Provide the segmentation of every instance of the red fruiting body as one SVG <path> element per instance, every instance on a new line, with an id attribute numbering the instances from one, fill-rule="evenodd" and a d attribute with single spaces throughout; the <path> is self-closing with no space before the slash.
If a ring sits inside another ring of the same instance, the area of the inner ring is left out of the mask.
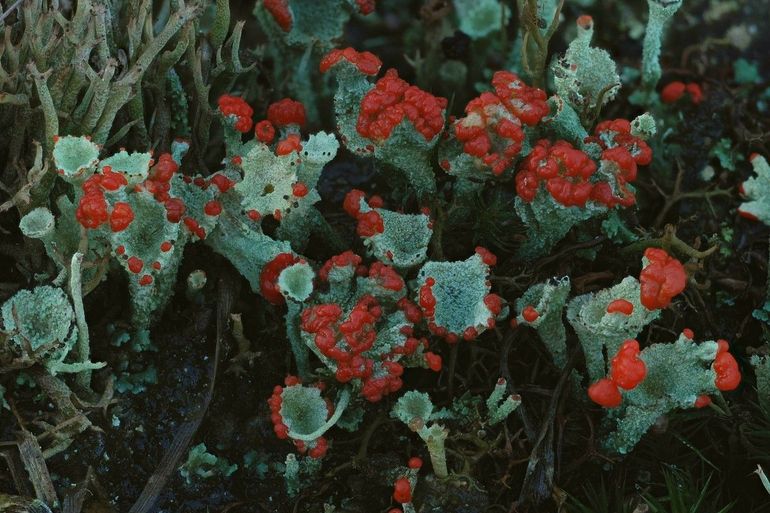
<path id="1" fill-rule="evenodd" d="M 102 193 L 101 183 L 103 176 L 100 174 L 94 174 L 87 179 L 81 186 L 81 189 L 87 194 L 98 193 Z"/>
<path id="2" fill-rule="evenodd" d="M 627 390 L 631 390 L 645 379 L 647 371 L 644 361 L 639 358 L 640 351 L 638 342 L 635 340 L 626 340 L 623 344 L 618 352 L 612 359 L 610 375 L 613 382 L 620 387 Z"/>
<path id="3" fill-rule="evenodd" d="M 281 293 L 277 283 L 280 273 L 286 268 L 293 264 L 299 262 L 299 258 L 291 253 L 280 253 L 266 264 L 263 268 L 260 274 L 260 292 L 266 300 L 275 305 L 280 305 L 284 303 L 285 299 Z"/>
<path id="4" fill-rule="evenodd" d="M 252 122 L 253 110 L 242 98 L 229 95 L 222 95 L 218 100 L 218 107 L 223 116 L 228 117 L 233 116 L 234 119 L 233 128 L 242 133 L 248 132 L 252 126 Z M 266 7 L 270 0 L 265 0 Z"/>
<path id="5" fill-rule="evenodd" d="M 115 191 L 119 189 L 123 186 L 127 185 L 127 180 L 122 173 L 114 172 L 112 171 L 110 166 L 104 166 L 101 171 L 102 173 L 100 184 L 103 189 L 110 191 Z"/>
<path id="6" fill-rule="evenodd" d="M 151 275 L 146 274 L 141 277 L 139 281 L 139 285 L 144 286 L 150 285 L 153 281 L 153 279 Z"/>
<path id="7" fill-rule="evenodd" d="M 596 164 L 584 153 L 565 141 L 558 141 L 553 144 L 543 139 L 538 142 L 528 156 L 523 161 L 515 178 L 517 194 L 526 202 L 531 202 L 535 197 L 541 182 L 545 182 L 545 188 L 556 201 L 565 206 L 576 206 L 583 207 L 591 196 L 594 186 L 589 180 L 596 171 Z"/>
<path id="8" fill-rule="evenodd" d="M 165 242 L 161 243 L 160 248 L 162 252 L 167 252 L 171 250 L 173 246 L 173 244 L 169 241 L 163 241 Z"/>
<path id="9" fill-rule="evenodd" d="M 149 179 L 158 182 L 169 182 L 178 169 L 178 165 L 169 153 L 165 153 L 160 155 L 157 162 L 152 168 L 149 174 Z"/>
<path id="10" fill-rule="evenodd" d="M 311 333 L 318 333 L 323 329 L 336 322 L 342 314 L 341 308 L 335 304 L 320 304 L 304 310 L 301 315 L 301 326 L 302 330 Z"/>
<path id="11" fill-rule="evenodd" d="M 609 379 L 603 378 L 588 387 L 588 394 L 592 401 L 606 408 L 614 408 L 620 405 L 622 401 L 622 397 L 617 385 Z"/>
<path id="12" fill-rule="evenodd" d="M 378 143 L 388 139 L 393 129 L 405 118 L 409 120 L 417 131 L 429 142 L 444 128 L 444 110 L 448 101 L 444 98 L 436 97 L 400 79 L 395 69 L 389 69 L 386 73 L 362 99 L 356 129 L 359 134 Z"/>
<path id="13" fill-rule="evenodd" d="M 204 206 L 204 213 L 209 216 L 217 216 L 221 214 L 222 210 L 222 206 L 220 202 L 216 200 L 209 200 Z"/>
<path id="14" fill-rule="evenodd" d="M 186 208 L 182 200 L 178 198 L 169 198 L 164 204 L 167 213 L 166 217 L 169 222 L 177 223 L 180 222 L 186 210 Z"/>
<path id="15" fill-rule="evenodd" d="M 581 15 L 576 19 L 577 25 L 581 28 L 586 29 L 590 29 L 593 25 L 593 20 L 591 16 L 589 15 Z"/>
<path id="16" fill-rule="evenodd" d="M 335 361 L 337 368 L 335 376 L 338 381 L 345 383 L 357 378 L 362 381 L 361 395 L 370 402 L 379 401 L 385 395 L 396 391 L 402 387 L 401 377 L 404 368 L 399 364 L 386 358 L 376 364 L 374 360 L 363 355 L 367 351 L 371 349 L 376 339 L 377 333 L 375 326 L 382 314 L 382 309 L 374 297 L 370 295 L 363 295 L 352 309 L 347 318 L 341 321 L 342 311 L 337 304 L 321 304 L 305 309 L 300 316 L 300 328 L 307 333 L 314 334 L 314 342 L 323 355 Z M 374 377 L 375 365 L 380 365 L 385 374 L 378 373 L 378 377 Z"/>
<path id="17" fill-rule="evenodd" d="M 235 184 L 232 180 L 221 174 L 214 174 L 209 180 L 209 182 L 217 187 L 220 193 L 224 193 L 231 189 Z"/>
<path id="18" fill-rule="evenodd" d="M 729 343 L 727 340 L 723 339 L 718 339 L 717 342 L 718 346 L 717 350 L 717 354 L 720 354 L 729 351 Z"/>
<path id="19" fill-rule="evenodd" d="M 205 229 L 199 225 L 199 223 L 194 219 L 190 217 L 184 217 L 183 222 L 190 232 L 202 240 L 205 239 L 206 235 Z"/>
<path id="20" fill-rule="evenodd" d="M 275 386 L 271 397 L 267 400 L 271 413 L 271 420 L 274 426 L 274 432 L 279 439 L 287 439 L 289 430 L 287 426 L 283 423 L 282 417 L 280 413 L 282 402 L 282 396 L 283 388 L 280 386 Z"/>
<path id="21" fill-rule="evenodd" d="M 411 486 L 409 480 L 405 477 L 401 477 L 396 480 L 394 484 L 394 488 L 393 497 L 395 501 L 402 504 L 411 502 L 412 498 L 411 490 Z"/>
<path id="22" fill-rule="evenodd" d="M 694 331 L 688 328 L 684 328 L 682 331 L 682 335 L 691 340 L 695 339 L 694 338 Z"/>
<path id="23" fill-rule="evenodd" d="M 121 256 L 125 254 L 125 246 L 121 245 L 119 245 L 116 249 L 115 251 L 117 255 Z"/>
<path id="24" fill-rule="evenodd" d="M 492 85 L 497 95 L 509 111 L 527 125 L 534 125 L 541 121 L 549 112 L 546 93 L 539 88 L 527 86 L 516 74 L 506 71 L 497 71 L 492 78 Z"/>
<path id="25" fill-rule="evenodd" d="M 522 318 L 529 323 L 535 322 L 539 317 L 539 312 L 535 308 L 528 304 L 522 311 Z"/>
<path id="26" fill-rule="evenodd" d="M 698 105 L 703 99 L 703 93 L 701 88 L 699 84 L 690 82 L 686 86 L 686 91 L 689 93 L 692 103 Z"/>
<path id="27" fill-rule="evenodd" d="M 435 372 L 439 372 L 442 367 L 442 360 L 441 356 L 436 354 L 432 352 L 425 352 L 424 355 L 425 361 L 429 369 Z"/>
<path id="28" fill-rule="evenodd" d="M 246 212 L 247 216 L 253 221 L 258 222 L 261 218 L 261 214 L 257 211 L 252 209 Z"/>
<path id="29" fill-rule="evenodd" d="M 712 402 L 711 398 L 707 395 L 699 395 L 694 403 L 694 407 L 699 409 L 707 406 L 711 404 Z"/>
<path id="30" fill-rule="evenodd" d="M 351 189 L 346 195 L 343 204 L 343 208 L 347 214 L 354 218 L 357 218 L 360 212 L 360 201 L 366 197 L 366 195 L 363 191 L 356 189 Z"/>
<path id="31" fill-rule="evenodd" d="M 349 47 L 344 49 L 333 49 L 321 60 L 319 68 L 321 73 L 324 73 L 343 59 L 354 65 L 362 74 L 372 76 L 378 73 L 382 63 L 378 57 L 370 52 L 359 52 Z"/>
<path id="32" fill-rule="evenodd" d="M 170 198 L 169 192 L 171 180 L 178 169 L 178 165 L 169 153 L 163 153 L 158 159 L 151 169 L 148 178 L 140 185 L 146 190 L 151 193 L 158 202 L 167 202 Z M 188 176 L 183 178 L 189 179 Z"/>
<path id="33" fill-rule="evenodd" d="M 594 137 L 588 139 L 598 144 L 605 150 L 612 149 L 618 147 L 624 148 L 630 155 L 637 165 L 647 165 L 651 162 L 652 156 L 652 151 L 645 141 L 631 133 L 631 123 L 625 119 L 616 119 L 614 120 L 606 120 L 598 123 L 594 131 Z M 630 182 L 635 178 L 635 170 L 632 176 L 625 176 Z"/>
<path id="34" fill-rule="evenodd" d="M 432 318 L 435 312 L 436 300 L 432 292 L 431 287 L 435 284 L 435 280 L 431 277 L 428 277 L 419 291 L 419 303 L 422 308 L 424 316 L 428 318 Z"/>
<path id="35" fill-rule="evenodd" d="M 369 277 L 375 279 L 384 288 L 395 291 L 399 291 L 405 289 L 405 284 L 403 278 L 391 267 L 378 261 L 373 263 L 369 269 Z"/>
<path id="36" fill-rule="evenodd" d="M 286 138 L 278 142 L 275 149 L 275 154 L 279 156 L 287 155 L 293 152 L 300 152 L 302 148 L 299 134 L 287 134 Z"/>
<path id="37" fill-rule="evenodd" d="M 371 208 L 382 208 L 384 205 L 384 200 L 378 195 L 373 195 L 368 201 L 369 204 Z"/>
<path id="38" fill-rule="evenodd" d="M 291 12 L 289 9 L 288 0 L 264 0 L 264 8 L 270 13 L 274 20 L 284 32 L 288 32 L 292 29 L 293 20 Z"/>
<path id="39" fill-rule="evenodd" d="M 713 364 L 713 368 L 717 376 L 715 382 L 717 388 L 722 391 L 730 391 L 736 389 L 740 383 L 741 379 L 741 374 L 738 364 L 733 355 L 726 351 L 718 352 Z"/>
<path id="40" fill-rule="evenodd" d="M 403 296 L 397 303 L 397 307 L 403 311 L 406 318 L 410 323 L 415 324 L 419 323 L 422 319 L 422 312 L 418 306 L 407 298 Z"/>
<path id="41" fill-rule="evenodd" d="M 675 102 L 681 98 L 684 94 L 686 89 L 686 85 L 680 81 L 674 81 L 667 84 L 662 90 L 660 95 L 661 99 L 664 103 L 671 103 Z"/>
<path id="42" fill-rule="evenodd" d="M 375 11 L 376 4 L 376 0 L 355 0 L 359 11 L 362 15 L 366 15 L 370 14 Z"/>
<path id="43" fill-rule="evenodd" d="M 262 120 L 255 125 L 255 135 L 258 140 L 266 144 L 271 144 L 275 137 L 275 129 L 272 123 L 268 120 Z"/>
<path id="44" fill-rule="evenodd" d="M 683 266 L 678 260 L 672 257 L 664 250 L 657 248 L 648 248 L 644 254 L 649 263 L 641 272 L 640 276 L 641 288 L 641 303 L 649 310 L 664 308 L 668 306 L 673 298 L 684 290 L 687 276 Z"/>
<path id="45" fill-rule="evenodd" d="M 111 230 L 114 232 L 119 232 L 126 229 L 130 225 L 134 218 L 134 214 L 130 204 L 123 202 L 116 202 L 110 215 L 110 219 L 109 219 Z"/>
<path id="46" fill-rule="evenodd" d="M 328 443 L 324 437 L 320 437 L 315 440 L 315 446 L 308 451 L 309 456 L 314 459 L 319 459 L 325 456 L 328 449 Z"/>
<path id="47" fill-rule="evenodd" d="M 606 309 L 606 313 L 619 313 L 627 316 L 632 314 L 634 308 L 632 303 L 627 300 L 620 298 L 622 299 L 616 299 L 609 303 Z"/>
<path id="48" fill-rule="evenodd" d="M 384 224 L 381 216 L 377 211 L 372 210 L 358 215 L 357 234 L 362 237 L 371 237 L 379 233 L 384 232 Z"/>
<path id="49" fill-rule="evenodd" d="M 128 268 L 132 273 L 137 274 L 142 271 L 143 265 L 143 261 L 139 258 L 135 256 L 130 256 L 127 262 Z"/>
<path id="50" fill-rule="evenodd" d="M 156 261 L 152 263 L 152 268 L 155 270 L 161 270 L 161 266 L 160 262 Z"/>
<path id="51" fill-rule="evenodd" d="M 491 293 L 485 296 L 483 301 L 492 314 L 496 316 L 500 314 L 502 310 L 503 302 L 502 298 L 496 294 Z"/>
<path id="52" fill-rule="evenodd" d="M 277 102 L 270 104 L 267 111 L 267 117 L 270 123 L 277 127 L 283 127 L 289 125 L 296 125 L 303 126 L 306 121 L 306 116 L 305 109 L 302 103 L 289 98 L 285 98 Z"/>
<path id="53" fill-rule="evenodd" d="M 87 193 L 80 198 L 75 215 L 79 223 L 86 228 L 91 229 L 97 228 L 108 220 L 107 204 L 104 195 L 101 191 L 96 191 Z"/>
<path id="54" fill-rule="evenodd" d="M 295 197 L 303 197 L 307 195 L 309 191 L 307 186 L 303 182 L 299 182 L 292 185 L 292 192 Z"/>
<path id="55" fill-rule="evenodd" d="M 485 264 L 491 267 L 496 265 L 497 261 L 497 257 L 490 251 L 483 247 L 477 246 L 475 249 L 475 253 L 477 253 Z"/>
<path id="56" fill-rule="evenodd" d="M 358 266 L 361 262 L 361 257 L 355 254 L 351 251 L 347 251 L 339 255 L 336 255 L 327 260 L 321 268 L 318 274 L 321 279 L 328 282 L 329 273 L 333 267 L 341 267 L 350 266 L 354 268 Z"/>
<path id="57" fill-rule="evenodd" d="M 652 158 L 652 151 L 645 141 L 638 137 L 631 134 L 631 123 L 624 119 L 602 121 L 595 127 L 594 136 L 587 138 L 586 142 L 592 142 L 601 146 L 603 150 L 601 159 L 615 164 L 616 170 L 615 174 L 617 197 L 608 182 L 601 182 L 595 185 L 592 195 L 592 199 L 611 208 L 617 205 L 626 207 L 635 204 L 635 196 L 626 184 L 635 181 L 637 174 L 637 166 L 649 164 Z"/>
<path id="58" fill-rule="evenodd" d="M 493 174 L 500 175 L 512 164 L 513 160 L 521 150 L 524 139 L 524 133 L 521 127 L 521 120 L 511 111 L 507 107 L 501 98 L 491 92 L 484 92 L 478 97 L 470 101 L 465 108 L 466 116 L 455 123 L 454 127 L 457 140 L 463 143 L 463 153 L 476 157 L 492 170 Z M 440 164 L 445 170 L 449 170 L 450 164 L 446 160 L 446 165 Z"/>
<path id="59" fill-rule="evenodd" d="M 699 104 L 703 99 L 703 93 L 699 84 L 691 82 L 686 84 L 680 81 L 675 81 L 666 85 L 661 92 L 661 100 L 665 103 L 674 103 L 683 97 L 686 91 L 688 93 L 693 104 Z"/>
<path id="60" fill-rule="evenodd" d="M 738 212 L 738 214 L 742 217 L 748 220 L 753 221 L 758 221 L 758 217 L 755 215 L 747 211 L 741 210 L 739 207 Z"/>
<path id="61" fill-rule="evenodd" d="M 413 457 L 408 460 L 408 467 L 411 469 L 419 469 L 422 467 L 423 463 L 422 459 L 418 457 Z"/>

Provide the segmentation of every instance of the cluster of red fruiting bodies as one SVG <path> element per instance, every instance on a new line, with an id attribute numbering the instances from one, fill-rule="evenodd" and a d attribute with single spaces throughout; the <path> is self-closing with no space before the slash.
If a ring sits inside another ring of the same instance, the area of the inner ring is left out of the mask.
<path id="1" fill-rule="evenodd" d="M 396 361 L 396 357 L 413 355 L 420 347 L 427 350 L 428 340 L 415 338 L 412 326 L 406 325 L 400 330 L 404 336 L 403 345 L 394 347 L 390 353 L 383 355 L 376 361 L 365 354 L 372 348 L 377 336 L 377 323 L 382 319 L 382 308 L 375 297 L 363 294 L 344 319 L 342 307 L 333 303 L 318 304 L 304 310 L 301 315 L 300 328 L 305 332 L 313 335 L 314 342 L 321 354 L 335 362 L 336 369 L 335 377 L 338 382 L 345 383 L 355 379 L 360 380 L 362 396 L 370 402 L 377 402 L 384 396 L 399 390 L 402 385 L 403 366 Z M 403 291 L 406 286 L 402 278 L 390 267 L 376 261 L 369 267 L 362 265 L 360 257 L 349 251 L 331 258 L 324 264 L 319 273 L 321 280 L 328 281 L 330 272 L 336 267 L 350 267 L 358 274 L 375 279 L 381 287 L 396 292 Z M 421 321 L 421 313 L 414 303 L 403 297 L 397 303 L 409 323 L 413 324 Z M 427 367 L 437 371 L 441 369 L 441 360 L 439 356 L 426 351 L 424 356 Z"/>
<path id="2" fill-rule="evenodd" d="M 393 487 L 393 492 L 392 496 L 394 501 L 400 504 L 404 504 L 411 503 L 413 498 L 412 485 L 408 476 L 401 476 L 395 480 Z M 411 457 L 408 462 L 408 474 L 414 476 L 418 473 L 423 464 L 422 458 L 416 457 Z M 402 510 L 398 508 L 391 508 L 387 513 L 402 513 Z"/>
<path id="3" fill-rule="evenodd" d="M 277 142 L 275 148 L 276 155 L 282 156 L 301 151 L 302 147 L 300 140 L 299 128 L 306 123 L 306 113 L 303 104 L 290 98 L 285 98 L 269 105 L 267 112 L 267 119 L 259 121 L 254 127 L 255 137 L 261 142 L 269 145 L 274 141 L 276 134 L 276 129 L 285 129 L 285 137 Z M 253 110 L 246 101 L 237 96 L 223 95 L 218 100 L 219 111 L 227 119 L 231 119 L 233 128 L 242 133 L 250 132 L 253 121 Z M 238 161 L 240 157 L 233 157 Z"/>
<path id="4" fill-rule="evenodd" d="M 292 13 L 289 7 L 290 0 L 264 0 L 264 7 L 272 17 L 276 23 L 284 32 L 288 32 L 292 29 L 293 23 L 293 18 Z M 359 12 L 363 15 L 371 14 L 376 9 L 376 0 L 356 0 L 356 4 Z"/>
<path id="5" fill-rule="evenodd" d="M 104 166 L 100 172 L 89 177 L 82 185 L 83 196 L 79 200 L 75 215 L 79 223 L 86 228 L 94 229 L 109 221 L 110 227 L 113 232 L 119 232 L 125 230 L 134 219 L 134 214 L 129 204 L 124 202 L 115 202 L 110 209 L 104 192 L 115 192 L 127 185 L 127 180 L 121 172 L 113 172 L 110 166 Z"/>
<path id="6" fill-rule="evenodd" d="M 274 432 L 279 439 L 284 440 L 289 439 L 289 428 L 284 422 L 281 412 L 281 408 L 283 401 L 282 395 L 284 387 L 277 385 L 273 390 L 271 397 L 267 401 L 270 409 Z M 308 448 L 307 444 L 303 441 L 299 440 L 293 440 L 294 445 L 301 454 L 307 453 L 311 458 L 318 459 L 324 457 L 328 449 L 328 442 L 322 435 L 311 443 L 312 447 Z M 284 379 L 284 386 L 289 387 L 299 385 L 300 381 L 298 377 L 290 375 Z M 327 412 L 328 417 L 333 414 L 334 407 L 330 401 L 326 398 Z M 315 385 L 323 391 L 324 386 L 321 382 Z"/>
<path id="7" fill-rule="evenodd" d="M 648 264 L 643 268 L 640 274 L 641 293 L 640 298 L 642 304 L 649 310 L 666 308 L 670 303 L 673 297 L 682 292 L 685 288 L 687 276 L 683 265 L 676 259 L 670 256 L 665 250 L 658 248 L 649 248 L 645 250 L 644 257 L 648 260 Z"/>
<path id="8" fill-rule="evenodd" d="M 664 250 L 657 248 L 649 248 L 643 253 L 648 262 L 640 274 L 640 303 L 649 310 L 666 308 L 675 296 L 682 292 L 686 286 L 687 275 L 683 265 Z M 593 401 L 607 408 L 615 408 L 623 402 L 620 389 L 631 390 L 644 380 L 646 373 L 646 366 L 639 357 L 640 353 L 639 345 L 636 340 L 626 340 L 611 361 L 609 376 L 598 380 L 589 387 L 588 394 Z M 727 341 L 718 340 L 719 348 L 713 366 L 717 376 L 715 383 L 719 390 L 726 391 L 735 389 L 740 382 L 741 376 L 737 361 L 728 351 Z M 607 314 L 632 315 L 634 310 L 633 303 L 622 297 L 610 302 L 606 308 Z M 541 315 L 533 306 L 527 305 L 522 310 L 521 316 L 527 323 L 534 323 Z M 693 406 L 702 407 L 711 403 L 708 396 L 700 396 Z M 682 334 L 690 339 L 695 338 L 691 329 L 685 329 Z M 513 319 L 511 323 L 514 328 L 517 320 Z"/>
<path id="9" fill-rule="evenodd" d="M 620 389 L 631 390 L 644 380 L 647 370 L 644 361 L 639 358 L 640 350 L 638 342 L 634 340 L 626 340 L 612 360 L 609 377 L 600 379 L 589 387 L 588 394 L 593 401 L 607 408 L 614 408 L 620 405 L 622 401 Z"/>
<path id="10" fill-rule="evenodd" d="M 649 310 L 666 308 L 674 297 L 684 290 L 687 277 L 683 264 L 660 248 L 649 248 L 643 253 L 648 262 L 640 274 L 640 302 Z M 608 408 L 618 407 L 623 400 L 619 389 L 632 390 L 644 379 L 646 372 L 645 364 L 639 357 L 639 346 L 636 340 L 627 340 L 611 361 L 610 377 L 600 379 L 589 387 L 588 394 L 594 402 Z M 736 360 L 728 351 L 727 341 L 718 340 L 719 348 L 713 367 L 717 375 L 715 384 L 719 390 L 728 391 L 736 388 L 740 382 L 741 376 Z M 606 312 L 627 315 L 633 314 L 633 304 L 622 298 L 611 301 Z M 708 396 L 701 396 L 695 403 L 695 407 L 703 407 L 710 403 Z M 682 332 L 689 340 L 695 337 L 691 330 L 687 329 Z"/>
<path id="11" fill-rule="evenodd" d="M 336 363 L 335 377 L 339 383 L 347 383 L 354 379 L 360 380 L 362 384 L 361 395 L 371 402 L 378 402 L 383 396 L 401 389 L 402 383 L 403 366 L 395 361 L 384 359 L 380 362 L 380 371 L 383 375 L 375 376 L 375 361 L 363 354 L 371 349 L 377 336 L 376 325 L 382 314 L 382 309 L 377 300 L 371 295 L 363 295 L 352 309 L 346 318 L 342 321 L 342 309 L 337 304 L 324 304 L 316 305 L 302 312 L 300 328 L 304 331 L 314 335 L 314 343 L 322 354 Z"/>
<path id="12" fill-rule="evenodd" d="M 591 385 L 588 390 L 589 397 L 596 403 L 606 408 L 614 408 L 619 406 L 623 400 L 620 389 L 631 390 L 644 380 L 647 371 L 644 361 L 639 358 L 640 351 L 638 342 L 634 340 L 626 340 L 612 360 L 609 377 L 603 378 Z M 733 355 L 729 353 L 729 343 L 723 339 L 717 340 L 718 348 L 712 367 L 716 375 L 715 385 L 718 390 L 729 391 L 736 389 L 741 382 L 741 374 L 736 360 Z M 697 408 L 703 408 L 712 402 L 706 394 L 697 398 L 693 405 Z M 691 340 L 694 336 L 692 330 L 685 329 L 682 334 Z"/>
<path id="13" fill-rule="evenodd" d="M 366 199 L 366 194 L 362 191 L 357 189 L 353 189 L 347 193 L 343 202 L 343 208 L 347 214 L 357 220 L 357 234 L 361 237 L 370 237 L 384 232 L 384 222 L 381 215 L 374 209 L 383 207 L 383 200 L 378 196 L 373 196 L 367 201 L 372 210 L 361 212 L 361 200 Z"/>
<path id="14" fill-rule="evenodd" d="M 551 142 L 547 140 L 539 140 L 529 155 L 524 159 L 516 176 L 516 186 L 518 195 L 527 202 L 534 200 L 541 182 L 556 201 L 562 205 L 582 207 L 590 200 L 608 207 L 634 205 L 635 195 L 627 188 L 627 184 L 636 180 L 638 165 L 648 165 L 652 157 L 651 149 L 643 140 L 631 134 L 631 125 L 627 120 L 618 119 L 598 123 L 593 136 L 588 138 L 587 142 L 598 144 L 602 149 L 601 160 L 613 162 L 617 170 L 615 176 L 617 195 L 608 182 L 591 180 L 597 170 L 596 163 L 586 154 L 565 141 Z"/>
<path id="15" fill-rule="evenodd" d="M 389 69 L 364 96 L 361 102 L 356 127 L 357 132 L 364 137 L 379 144 L 387 140 L 393 131 L 404 119 L 408 119 L 414 128 L 427 142 L 432 140 L 444 129 L 444 111 L 447 105 L 447 100 L 441 97 L 437 97 L 410 84 L 399 77 L 396 69 Z M 344 60 L 354 65 L 363 75 L 376 75 L 382 62 L 370 52 L 359 52 L 351 48 L 331 50 L 322 60 L 319 68 L 322 73 Z"/>
<path id="16" fill-rule="evenodd" d="M 545 92 L 540 89 L 528 86 L 513 73 L 506 71 L 498 71 L 493 75 L 492 84 L 495 92 L 485 92 L 468 103 L 465 108 L 466 116 L 454 124 L 455 137 L 462 143 L 464 152 L 480 159 L 496 175 L 500 175 L 511 166 L 515 157 L 520 153 L 525 136 L 522 125 L 536 125 L 549 111 Z"/>
<path id="17" fill-rule="evenodd" d="M 636 179 L 638 167 L 649 164 L 652 157 L 651 149 L 643 139 L 632 134 L 630 121 L 623 119 L 600 122 L 585 143 L 598 145 L 601 150 L 600 160 L 612 163 L 610 168 L 615 176 L 613 184 L 596 177 L 597 164 L 583 151 L 562 140 L 554 142 L 545 139 L 539 140 L 521 162 L 516 177 L 516 193 L 526 202 L 533 201 L 542 183 L 549 194 L 561 205 L 583 207 L 589 200 L 609 207 L 634 205 L 636 198 L 627 185 Z M 537 125 L 550 113 L 544 90 L 528 86 L 515 74 L 507 71 L 499 71 L 492 77 L 493 92 L 485 92 L 470 101 L 465 108 L 466 116 L 453 122 L 453 135 L 462 145 L 464 153 L 476 158 L 495 175 L 500 175 L 512 166 L 520 153 L 525 139 L 524 127 Z M 406 118 L 428 142 L 443 130 L 446 100 L 432 95 L 406 83 L 391 68 L 361 100 L 356 128 L 360 135 L 378 144 L 388 139 L 396 126 Z M 323 73 L 344 59 L 355 65 L 363 75 L 376 75 L 382 63 L 372 53 L 346 48 L 333 50 L 322 59 L 320 68 Z M 448 159 L 444 159 L 439 164 L 447 172 L 452 167 Z"/>
<path id="18" fill-rule="evenodd" d="M 404 118 L 408 119 L 414 127 L 427 141 L 431 141 L 444 127 L 444 110 L 447 104 L 447 99 L 434 96 L 399 78 L 396 70 L 391 68 L 385 74 L 363 98 L 361 102 L 356 128 L 358 133 L 371 140 L 380 143 L 389 138 L 394 128 L 401 123 Z"/>
<path id="19" fill-rule="evenodd" d="M 127 229 L 134 220 L 135 215 L 129 203 L 122 201 L 108 202 L 110 193 L 122 192 L 128 185 L 128 181 L 122 172 L 112 170 L 111 166 L 103 166 L 98 172 L 90 176 L 81 186 L 83 193 L 79 200 L 75 215 L 79 223 L 87 229 L 96 229 L 108 221 L 112 232 L 119 232 Z M 205 231 L 194 217 L 187 215 L 187 207 L 182 200 L 170 194 L 171 180 L 178 169 L 178 165 L 169 153 L 163 153 L 156 162 L 150 161 L 151 168 L 146 179 L 125 192 L 131 194 L 145 191 L 151 194 L 156 201 L 165 207 L 167 221 L 173 223 L 182 222 L 191 233 L 201 239 L 206 237 Z M 143 271 L 147 271 L 139 277 L 139 284 L 145 286 L 154 282 L 152 273 L 161 270 L 161 264 L 157 261 L 148 264 L 137 256 L 127 254 L 125 246 L 119 245 L 115 250 L 117 256 L 125 260 L 129 272 L 139 275 Z M 235 183 L 222 174 L 216 174 L 206 179 L 201 177 L 192 178 L 185 176 L 184 181 L 206 190 L 213 185 L 219 193 L 227 192 Z M 222 213 L 221 203 L 213 198 L 203 206 L 203 212 L 198 214 L 215 217 Z M 173 241 L 163 241 L 159 249 L 164 253 L 171 251 L 173 247 Z"/>
<path id="20" fill-rule="evenodd" d="M 691 82 L 685 84 L 684 82 L 678 81 L 674 81 L 667 84 L 661 91 L 661 100 L 665 103 L 674 103 L 683 97 L 687 92 L 693 104 L 699 104 L 703 99 L 703 93 L 699 84 Z"/>

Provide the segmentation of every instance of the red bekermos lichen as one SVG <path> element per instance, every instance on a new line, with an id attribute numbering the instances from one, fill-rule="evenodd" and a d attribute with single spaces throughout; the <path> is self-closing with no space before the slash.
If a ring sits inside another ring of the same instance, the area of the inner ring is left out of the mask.
<path id="1" fill-rule="evenodd" d="M 284 422 L 283 416 L 281 414 L 281 409 L 283 401 L 282 394 L 285 388 L 279 385 L 274 387 L 272 395 L 267 401 L 270 409 L 274 432 L 279 439 L 284 440 L 289 439 L 289 428 Z M 293 440 L 294 445 L 300 454 L 306 454 L 314 459 L 319 459 L 325 456 L 328 450 L 328 441 L 322 436 L 309 443 L 299 440 Z M 285 387 L 295 386 L 300 384 L 299 378 L 295 376 L 290 375 L 285 378 L 284 383 Z M 327 416 L 332 416 L 334 408 L 330 401 L 326 398 L 327 412 Z M 324 386 L 322 382 L 315 385 L 323 390 Z"/>
<path id="2" fill-rule="evenodd" d="M 454 134 L 458 141 L 463 143 L 463 152 L 479 159 L 482 164 L 490 168 L 494 175 L 500 175 L 513 164 L 514 160 L 520 153 L 525 137 L 522 125 L 534 125 L 540 122 L 549 112 L 546 93 L 538 88 L 527 86 L 516 74 L 505 71 L 497 71 L 492 80 L 493 92 L 485 92 L 470 101 L 465 108 L 466 116 L 456 121 L 454 125 Z M 448 171 L 450 165 L 448 161 L 442 161 L 441 166 Z"/>
<path id="3" fill-rule="evenodd" d="M 394 128 L 406 118 L 427 141 L 431 141 L 443 128 L 444 124 L 443 112 L 447 104 L 447 99 L 434 96 L 400 79 L 395 69 L 389 69 L 386 73 L 364 97 L 361 102 L 356 128 L 359 134 L 373 141 L 380 143 L 389 138 Z"/>
<path id="4" fill-rule="evenodd" d="M 671 302 L 672 298 L 684 290 L 686 283 L 687 275 L 683 266 L 678 260 L 670 256 L 665 250 L 658 248 L 649 248 L 645 250 L 644 257 L 650 262 L 642 270 L 640 276 L 641 289 L 640 298 L 642 304 L 649 310 L 666 308 Z"/>
<path id="5" fill-rule="evenodd" d="M 325 73 L 332 67 L 344 60 L 354 65 L 362 74 L 372 76 L 376 75 L 382 65 L 381 60 L 375 55 L 369 51 L 360 52 L 350 47 L 343 49 L 334 49 L 324 56 L 320 63 L 319 67 L 320 73 Z"/>
<path id="6" fill-rule="evenodd" d="M 226 118 L 232 120 L 233 128 L 241 133 L 245 133 L 251 130 L 252 124 L 253 109 L 240 97 L 228 95 L 222 95 L 218 100 L 218 105 L 220 113 Z"/>
<path id="7" fill-rule="evenodd" d="M 634 340 L 626 340 L 612 359 L 609 377 L 603 378 L 591 385 L 588 390 L 589 397 L 596 403 L 606 408 L 614 408 L 620 405 L 622 401 L 621 388 L 625 390 L 632 390 L 642 382 L 646 376 L 647 370 L 645 363 L 639 357 L 640 351 L 638 342 Z"/>
<path id="8" fill-rule="evenodd" d="M 660 95 L 661 99 L 664 103 L 674 103 L 683 97 L 685 93 L 689 94 L 691 102 L 696 105 L 702 101 L 704 96 L 700 85 L 693 82 L 686 83 L 679 81 L 672 81 L 663 88 Z"/>

